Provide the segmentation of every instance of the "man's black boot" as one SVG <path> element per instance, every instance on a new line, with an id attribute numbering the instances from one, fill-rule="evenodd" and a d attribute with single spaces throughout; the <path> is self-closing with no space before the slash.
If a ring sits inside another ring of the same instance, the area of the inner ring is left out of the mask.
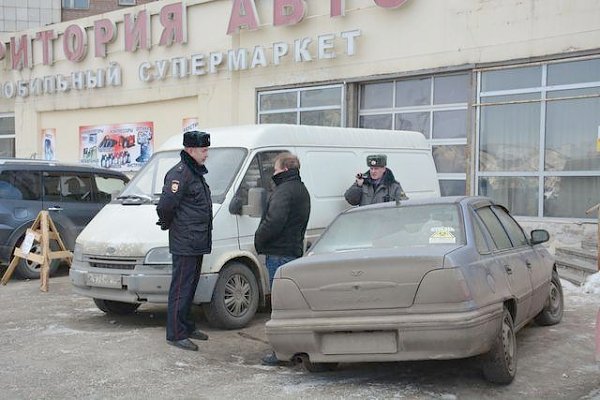
<path id="1" fill-rule="evenodd" d="M 190 340 L 187 338 L 185 339 L 173 341 L 167 341 L 169 344 L 174 346 L 185 350 L 196 351 L 198 350 L 198 346 Z"/>
<path id="2" fill-rule="evenodd" d="M 208 335 L 205 333 L 197 329 L 195 330 L 189 334 L 189 338 L 195 339 L 198 340 L 208 340 Z"/>

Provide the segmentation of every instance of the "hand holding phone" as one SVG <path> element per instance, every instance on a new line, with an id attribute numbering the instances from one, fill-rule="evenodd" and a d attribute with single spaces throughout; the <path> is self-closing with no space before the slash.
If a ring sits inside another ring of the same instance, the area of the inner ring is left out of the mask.
<path id="1" fill-rule="evenodd" d="M 362 172 L 360 172 L 356 174 L 356 183 L 359 187 L 363 185 L 365 176 L 364 176 Z"/>

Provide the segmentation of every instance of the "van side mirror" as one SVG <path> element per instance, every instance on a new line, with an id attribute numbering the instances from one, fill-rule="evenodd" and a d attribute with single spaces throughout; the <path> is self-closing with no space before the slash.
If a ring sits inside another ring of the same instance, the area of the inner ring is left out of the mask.
<path id="1" fill-rule="evenodd" d="M 531 237 L 530 241 L 531 245 L 534 245 L 542 243 L 549 241 L 549 234 L 546 230 L 542 229 L 531 230 Z"/>
<path id="2" fill-rule="evenodd" d="M 259 187 L 250 188 L 248 192 L 248 205 L 242 205 L 241 215 L 247 215 L 251 217 L 258 218 L 262 217 L 263 212 L 266 201 L 266 189 Z"/>
<path id="3" fill-rule="evenodd" d="M 243 203 L 242 205 L 242 200 L 238 194 L 236 193 L 230 203 L 228 208 L 230 213 L 234 215 L 241 215 L 242 213 L 242 209 Z"/>

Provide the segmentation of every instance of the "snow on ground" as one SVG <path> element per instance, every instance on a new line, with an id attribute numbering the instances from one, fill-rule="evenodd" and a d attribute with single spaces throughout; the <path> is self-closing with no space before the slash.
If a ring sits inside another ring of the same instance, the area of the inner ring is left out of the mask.
<path id="1" fill-rule="evenodd" d="M 600 271 L 587 277 L 586 281 L 581 286 L 577 286 L 566 280 L 561 279 L 561 283 L 564 292 L 569 301 L 575 300 L 581 303 L 596 303 L 600 305 Z"/>
<path id="2" fill-rule="evenodd" d="M 582 289 L 584 293 L 600 295 L 600 272 L 598 272 L 594 274 L 589 276 L 586 280 L 582 286 Z"/>

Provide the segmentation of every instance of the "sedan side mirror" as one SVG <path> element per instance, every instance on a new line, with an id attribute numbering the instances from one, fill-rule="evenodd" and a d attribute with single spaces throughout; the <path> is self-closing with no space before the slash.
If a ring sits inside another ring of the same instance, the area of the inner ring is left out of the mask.
<path id="1" fill-rule="evenodd" d="M 531 230 L 531 237 L 530 241 L 531 245 L 534 245 L 542 243 L 549 241 L 549 234 L 546 230 L 542 229 Z"/>

